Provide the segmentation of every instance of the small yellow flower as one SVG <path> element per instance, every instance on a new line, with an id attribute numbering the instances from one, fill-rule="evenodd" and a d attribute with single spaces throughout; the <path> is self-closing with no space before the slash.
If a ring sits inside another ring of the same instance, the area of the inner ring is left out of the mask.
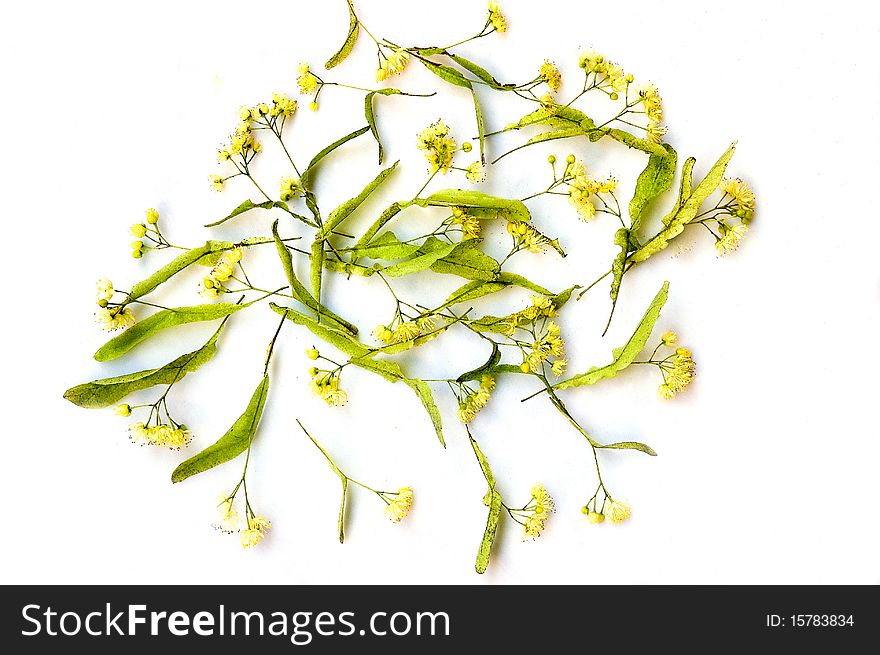
<path id="1" fill-rule="evenodd" d="M 661 342 L 666 346 L 671 346 L 675 345 L 678 341 L 678 336 L 673 330 L 667 330 L 661 337 Z"/>
<path id="2" fill-rule="evenodd" d="M 414 491 L 409 487 L 401 487 L 394 495 L 394 497 L 385 508 L 384 512 L 386 517 L 394 523 L 398 523 L 407 516 L 412 507 L 414 499 Z"/>
<path id="3" fill-rule="evenodd" d="M 286 176 L 280 180 L 279 186 L 280 188 L 280 199 L 285 202 L 301 194 L 303 190 L 300 178 L 296 176 Z"/>
<path id="4" fill-rule="evenodd" d="M 594 511 L 589 511 L 587 517 L 590 524 L 601 524 L 605 519 L 605 515 L 601 513 Z"/>
<path id="5" fill-rule="evenodd" d="M 534 539 L 541 535 L 545 527 L 545 524 L 550 515 L 555 509 L 554 501 L 543 485 L 537 484 L 531 490 L 532 499 L 534 503 L 530 515 L 526 518 L 524 526 L 524 538 L 529 538 Z"/>
<path id="6" fill-rule="evenodd" d="M 611 501 L 605 511 L 605 515 L 610 519 L 612 523 L 617 524 L 621 523 L 631 517 L 631 508 L 627 503 L 620 501 Z"/>
<path id="7" fill-rule="evenodd" d="M 130 234 L 137 238 L 141 238 L 145 236 L 146 232 L 146 226 L 141 223 L 137 224 L 133 224 L 130 228 Z"/>
<path id="8" fill-rule="evenodd" d="M 314 112 L 318 111 L 319 107 L 318 102 L 314 101 L 310 103 L 309 107 L 310 111 Z"/>
<path id="9" fill-rule="evenodd" d="M 216 527 L 223 532 L 231 533 L 239 530 L 239 515 L 233 504 L 233 500 L 222 494 L 218 499 L 218 503 L 217 507 L 218 511 L 219 523 Z"/>
<path id="10" fill-rule="evenodd" d="M 111 299 L 114 294 L 114 289 L 112 281 L 105 277 L 100 279 L 96 282 L 96 301 L 100 304 L 102 300 L 105 303 Z"/>
<path id="11" fill-rule="evenodd" d="M 130 405 L 126 404 L 119 404 L 114 409 L 114 414 L 121 417 L 127 417 L 131 415 L 131 409 Z"/>
<path id="12" fill-rule="evenodd" d="M 555 64 L 546 59 L 540 68 L 539 75 L 553 92 L 558 92 L 561 85 L 561 73 Z"/>
<path id="13" fill-rule="evenodd" d="M 450 136 L 450 129 L 442 120 L 438 120 L 417 135 L 417 145 L 419 149 L 425 152 L 425 156 L 429 163 L 431 173 L 438 172 L 447 173 L 452 165 L 457 147 L 455 139 Z"/>
<path id="14" fill-rule="evenodd" d="M 496 31 L 501 32 L 505 32 L 507 29 L 507 23 L 505 18 L 501 12 L 501 4 L 496 0 L 489 0 L 488 6 L 489 14 L 488 20 Z"/>
<path id="15" fill-rule="evenodd" d="M 466 170 L 466 179 L 473 184 L 476 184 L 485 181 L 486 177 L 483 165 L 479 160 L 469 165 Z"/>
<path id="16" fill-rule="evenodd" d="M 722 237 L 716 241 L 715 247 L 719 257 L 731 253 L 738 248 L 749 229 L 747 225 L 741 223 L 731 227 L 729 227 L 722 223 L 721 225 Z"/>
<path id="17" fill-rule="evenodd" d="M 320 355 L 319 351 L 313 347 L 306 350 L 306 356 L 311 360 L 317 360 Z"/>
<path id="18" fill-rule="evenodd" d="M 563 375 L 566 369 L 567 365 L 567 361 L 564 359 L 557 359 L 552 363 L 551 368 L 552 371 L 555 376 L 559 377 Z"/>
<path id="19" fill-rule="evenodd" d="M 754 212 L 756 201 L 756 197 L 754 193 L 746 182 L 739 178 L 729 179 L 723 179 L 720 187 L 723 192 L 733 198 L 738 208 L 747 214 L 750 214 Z"/>
<path id="20" fill-rule="evenodd" d="M 297 79 L 297 84 L 302 95 L 311 95 L 317 91 L 320 83 L 317 77 L 311 72 L 307 63 L 300 63 L 297 68 L 299 75 Z"/>
<path id="21" fill-rule="evenodd" d="M 159 219 L 159 215 L 158 211 L 154 208 L 148 208 L 145 212 L 145 219 L 147 223 L 152 224 L 156 224 Z"/>
<path id="22" fill-rule="evenodd" d="M 223 191 L 225 183 L 225 178 L 218 174 L 213 174 L 209 176 L 209 180 L 212 186 L 213 190 L 219 192 Z"/>
<path id="23" fill-rule="evenodd" d="M 651 121 L 646 130 L 646 138 L 653 143 L 661 143 L 667 131 L 666 127 L 662 126 L 659 122 Z"/>

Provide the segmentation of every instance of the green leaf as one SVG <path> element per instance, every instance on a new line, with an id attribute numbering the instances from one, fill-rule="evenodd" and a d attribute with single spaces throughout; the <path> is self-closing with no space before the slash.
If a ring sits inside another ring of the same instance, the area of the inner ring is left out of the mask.
<path id="1" fill-rule="evenodd" d="M 632 335 L 624 345 L 612 351 L 613 359 L 609 364 L 601 367 L 592 367 L 585 373 L 579 374 L 553 385 L 553 389 L 564 389 L 594 384 L 604 379 L 613 377 L 630 365 L 644 348 L 668 296 L 669 283 L 665 281 L 660 290 L 652 301 Z"/>
<path id="2" fill-rule="evenodd" d="M 172 474 L 172 483 L 180 482 L 192 476 L 210 469 L 233 459 L 242 453 L 251 445 L 261 418 L 268 391 L 269 378 L 266 374 L 257 386 L 245 411 L 233 424 L 227 432 L 213 444 L 194 456 L 180 464 Z"/>
<path id="3" fill-rule="evenodd" d="M 325 318 L 336 326 L 355 336 L 358 332 L 357 327 L 337 315 L 319 303 L 315 299 L 296 276 L 293 268 L 292 257 L 288 248 L 280 238 L 278 232 L 278 220 L 272 224 L 272 232 L 275 242 L 277 251 L 280 259 L 293 296 L 299 301 L 320 316 Z"/>
<path id="4" fill-rule="evenodd" d="M 590 133 L 590 139 L 597 140 L 603 136 L 608 136 L 632 149 L 637 149 L 650 154 L 656 154 L 664 157 L 667 153 L 663 145 L 655 143 L 643 138 L 637 137 L 626 131 L 618 128 L 605 128 L 598 128 L 594 131 Z"/>
<path id="5" fill-rule="evenodd" d="M 459 244 L 451 243 L 438 246 L 433 246 L 425 253 L 425 245 L 418 251 L 416 255 L 404 261 L 382 269 L 382 272 L 392 277 L 399 277 L 419 272 L 432 267 L 437 261 L 450 254 Z M 435 241 L 440 241 L 431 237 Z"/>
<path id="6" fill-rule="evenodd" d="M 490 490 L 494 489 L 496 482 L 488 461 L 474 438 L 468 433 L 470 443 L 481 468 L 481 470 L 489 486 Z"/>
<path id="7" fill-rule="evenodd" d="M 437 436 L 444 449 L 446 445 L 442 429 L 442 417 L 435 403 L 432 392 L 428 383 L 423 380 L 404 378 L 404 382 L 414 391 L 421 401 L 427 412 L 431 420 Z"/>
<path id="8" fill-rule="evenodd" d="M 422 60 L 422 62 L 428 70 L 445 81 L 454 85 L 472 90 L 473 88 L 472 82 L 457 70 L 452 67 L 426 60 Z"/>
<path id="9" fill-rule="evenodd" d="M 611 313 L 612 317 L 618 299 L 619 291 L 625 270 L 625 266 L 629 248 L 629 240 L 630 230 L 625 228 L 621 228 L 615 232 L 614 239 L 614 244 L 618 246 L 620 250 L 616 255 L 612 264 L 612 274 L 613 276 L 610 291 L 610 295 L 612 302 L 612 308 Z M 608 325 L 610 325 L 611 317 L 610 315 Z"/>
<path id="10" fill-rule="evenodd" d="M 352 247 L 350 251 L 353 260 L 362 257 L 380 260 L 391 260 L 404 259 L 411 256 L 419 249 L 420 245 L 401 242 L 393 232 L 385 232 L 365 245 Z"/>
<path id="11" fill-rule="evenodd" d="M 447 255 L 432 264 L 429 268 L 436 273 L 456 275 L 465 279 L 491 281 L 500 273 L 501 267 L 498 261 L 473 246 L 482 239 L 471 239 L 462 242 Z"/>
<path id="12" fill-rule="evenodd" d="M 359 22 L 354 10 L 351 0 L 348 0 L 348 6 L 350 17 L 350 23 L 348 32 L 345 40 L 339 49 L 325 64 L 325 68 L 329 70 L 344 61 L 351 53 L 357 40 L 359 32 Z"/>
<path id="13" fill-rule="evenodd" d="M 540 108 L 528 114 L 517 122 L 506 126 L 505 131 L 521 129 L 530 125 L 542 124 L 557 128 L 563 128 L 580 127 L 581 133 L 585 135 L 595 127 L 594 121 L 581 111 L 570 107 L 556 106 L 551 109 Z"/>
<path id="14" fill-rule="evenodd" d="M 135 324 L 107 342 L 94 354 L 94 359 L 101 362 L 113 360 L 123 355 L 140 343 L 160 331 L 184 324 L 214 320 L 228 316 L 250 305 L 250 303 L 241 304 L 227 303 L 217 303 L 160 310 L 160 311 Z"/>
<path id="15" fill-rule="evenodd" d="M 483 365 L 461 375 L 455 381 L 461 383 L 473 380 L 480 380 L 484 375 L 489 374 L 491 370 L 500 362 L 501 356 L 500 349 L 497 343 L 492 342 L 492 350 L 488 360 Z"/>
<path id="16" fill-rule="evenodd" d="M 310 274 L 311 296 L 319 303 L 321 299 L 322 281 L 323 271 L 326 255 L 324 248 L 324 240 L 317 238 L 312 244 L 309 262 L 310 262 Z"/>
<path id="17" fill-rule="evenodd" d="M 375 118 L 373 103 L 373 99 L 376 94 L 385 96 L 398 95 L 402 92 L 395 88 L 386 88 L 372 91 L 366 94 L 364 103 L 365 111 L 365 116 L 369 127 L 378 145 L 378 158 L 379 164 L 382 164 L 384 155 L 383 145 L 380 138 Z"/>
<path id="18" fill-rule="evenodd" d="M 688 197 L 680 206 L 673 217 L 659 233 L 630 256 L 630 260 L 634 262 L 641 262 L 666 248 L 670 240 L 682 233 L 687 225 L 695 218 L 702 204 L 718 187 L 721 182 L 727 167 L 735 151 L 736 143 L 733 143 L 712 167 L 704 178 L 692 191 Z"/>
<path id="19" fill-rule="evenodd" d="M 498 90 L 508 90 L 514 88 L 516 85 L 508 84 L 502 84 L 490 73 L 486 69 L 471 61 L 459 55 L 443 50 L 445 51 L 432 53 L 433 54 L 443 54 L 451 58 L 456 63 L 463 68 L 474 75 L 488 86 Z"/>
<path id="20" fill-rule="evenodd" d="M 311 188 L 316 167 L 324 158 L 336 149 L 351 140 L 365 133 L 370 130 L 370 126 L 365 126 L 341 138 L 327 146 L 314 156 L 307 167 L 303 172 L 301 181 L 302 186 L 307 189 Z"/>
<path id="21" fill-rule="evenodd" d="M 355 358 L 363 358 L 371 355 L 371 350 L 348 333 L 317 321 L 317 320 L 290 308 L 285 308 L 270 302 L 270 306 L 272 310 L 299 325 L 303 325 L 319 338 L 332 345 L 350 357 Z"/>
<path id="22" fill-rule="evenodd" d="M 255 203 L 250 200 L 246 200 L 233 210 L 225 217 L 204 226 L 208 228 L 217 226 L 237 216 L 256 208 L 265 209 L 279 208 L 289 212 L 288 204 L 280 201 L 267 201 L 260 203 Z"/>
<path id="23" fill-rule="evenodd" d="M 213 358 L 217 349 L 216 344 L 222 325 L 201 348 L 181 356 L 159 368 L 146 370 L 119 376 L 101 379 L 73 387 L 64 393 L 64 398 L 81 407 L 88 408 L 101 408 L 111 406 L 132 393 L 158 385 L 172 384 L 183 378 L 188 373 L 194 371 Z"/>
<path id="24" fill-rule="evenodd" d="M 662 219 L 663 225 L 668 225 L 678 212 L 681 207 L 690 196 L 692 192 L 692 188 L 693 168 L 696 162 L 695 157 L 689 157 L 685 162 L 682 169 L 682 173 L 678 198 L 676 203 L 670 213 Z"/>
<path id="25" fill-rule="evenodd" d="M 518 286 L 536 293 L 548 296 L 554 296 L 554 294 L 549 290 L 533 282 L 522 276 L 512 273 L 506 272 L 502 272 L 495 281 L 498 282 L 502 282 L 512 286 Z"/>
<path id="26" fill-rule="evenodd" d="M 325 239 L 367 199 L 394 171 L 399 163 L 399 161 L 382 171 L 356 196 L 346 201 L 334 209 L 329 215 L 323 226 L 316 236 L 316 239 Z"/>
<path id="27" fill-rule="evenodd" d="M 455 189 L 444 189 L 433 194 L 423 201 L 429 206 L 460 207 L 467 208 L 471 214 L 480 218 L 493 218 L 501 213 L 509 222 L 527 222 L 531 221 L 531 215 L 526 205 L 521 200 L 498 198 L 478 191 Z"/>
<path id="28" fill-rule="evenodd" d="M 221 245 L 232 247 L 232 243 L 224 242 L 208 241 L 205 245 L 188 250 L 177 257 L 144 280 L 134 285 L 129 294 L 128 299 L 133 300 L 148 294 L 172 277 L 194 263 L 198 262 L 212 252 Z"/>
<path id="29" fill-rule="evenodd" d="M 649 446 L 640 442 L 628 441 L 626 442 L 621 442 L 603 445 L 599 445 L 596 447 L 607 449 L 631 449 L 640 451 L 652 456 L 656 456 L 658 454 Z"/>
<path id="30" fill-rule="evenodd" d="M 338 518 L 338 534 L 340 544 L 344 543 L 345 533 L 345 517 L 347 497 L 348 479 L 347 477 L 341 476 L 340 478 L 342 486 L 342 492 Z"/>
<path id="31" fill-rule="evenodd" d="M 475 565 L 475 569 L 478 574 L 484 573 L 488 567 L 491 551 L 497 532 L 497 528 L 499 521 L 502 508 L 502 498 L 500 494 L 492 488 L 490 492 L 491 496 L 489 504 L 489 511 L 483 537 L 479 547 Z"/>
<path id="32" fill-rule="evenodd" d="M 345 274 L 349 276 L 354 274 L 367 277 L 373 275 L 376 271 L 376 269 L 338 260 L 325 258 L 323 263 L 324 269 Z"/>
<path id="33" fill-rule="evenodd" d="M 638 177 L 633 198 L 629 205 L 629 213 L 631 221 L 631 231 L 636 232 L 640 227 L 644 210 L 651 202 L 664 193 L 671 187 L 676 172 L 677 162 L 677 153 L 670 145 L 664 144 L 666 151 L 665 155 L 651 154 L 647 166 Z"/>
<path id="34" fill-rule="evenodd" d="M 471 92 L 473 100 L 477 127 L 480 153 L 480 160 L 483 164 L 486 162 L 485 151 L 485 124 L 484 117 L 478 95 L 475 88 L 471 87 Z"/>
<path id="35" fill-rule="evenodd" d="M 379 231 L 403 209 L 411 205 L 411 202 L 406 201 L 404 202 L 394 202 L 387 208 L 381 214 L 367 230 L 352 249 L 362 248 L 371 242 Z M 356 263 L 357 258 L 352 254 L 351 263 Z"/>
<path id="36" fill-rule="evenodd" d="M 524 145 L 530 145 L 543 142 L 580 136 L 584 136 L 584 133 L 582 129 L 578 127 L 563 127 L 551 131 L 542 133 L 530 138 Z"/>

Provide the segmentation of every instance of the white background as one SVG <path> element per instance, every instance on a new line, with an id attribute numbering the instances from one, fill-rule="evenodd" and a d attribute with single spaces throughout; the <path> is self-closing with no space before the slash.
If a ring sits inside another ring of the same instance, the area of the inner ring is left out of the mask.
<path id="1" fill-rule="evenodd" d="M 282 333 L 265 420 L 252 458 L 251 499 L 276 524 L 265 543 L 249 552 L 213 529 L 215 496 L 236 482 L 240 460 L 172 487 L 169 472 L 186 454 L 138 448 L 128 443 L 125 419 L 69 405 L 60 396 L 73 383 L 161 364 L 205 340 L 210 325 L 175 331 L 111 364 L 98 365 L 90 355 L 106 338 L 93 323 L 93 282 L 105 274 L 125 289 L 164 261 L 163 252 L 136 262 L 129 257 L 127 227 L 155 205 L 172 240 L 194 246 L 207 236 L 202 226 L 253 194 L 242 182 L 217 195 L 207 188 L 216 148 L 234 125 L 237 107 L 295 90 L 295 64 L 304 59 L 318 67 L 338 45 L 348 24 L 343 2 L 264 2 L 254 5 L 215 0 L 209 3 L 43 2 L 7 7 L 2 45 L 4 154 L 1 161 L 5 268 L 2 487 L 5 504 L 0 573 L 4 582 L 221 583 L 878 583 L 880 574 L 877 400 L 878 272 L 874 248 L 880 159 L 878 9 L 863 2 L 741 2 L 506 2 L 510 30 L 461 49 L 505 80 L 528 80 L 545 57 L 556 59 L 574 89 L 578 48 L 591 45 L 662 90 L 672 142 L 682 157 L 696 155 L 700 174 L 736 138 L 740 145 L 729 171 L 753 182 L 760 208 L 752 233 L 736 255 L 718 260 L 708 236 L 695 231 L 627 277 L 609 337 L 599 338 L 608 310 L 607 286 L 566 308 L 562 321 L 574 372 L 607 360 L 610 349 L 624 340 L 664 278 L 671 281 L 671 295 L 657 329 L 675 328 L 698 360 L 699 380 L 673 403 L 657 401 L 654 370 L 630 370 L 614 381 L 565 394 L 570 407 L 601 440 L 639 439 L 652 444 L 660 454 L 602 453 L 608 487 L 634 506 L 632 520 L 621 526 L 589 526 L 579 510 L 595 485 L 589 449 L 544 399 L 518 403 L 533 387 L 524 380 L 506 380 L 474 427 L 510 503 L 526 500 L 530 485 L 541 480 L 557 499 L 558 510 L 540 541 L 525 544 L 510 521 L 502 528 L 490 570 L 481 578 L 472 567 L 487 512 L 480 501 L 486 488 L 447 393 L 435 388 L 446 417 L 448 450 L 441 450 L 411 390 L 356 371 L 345 379 L 352 401 L 342 410 L 327 408 L 307 391 L 309 334 L 291 324 Z M 172 407 L 195 431 L 197 449 L 215 440 L 243 409 L 257 380 L 276 316 L 261 306 L 235 318 L 215 360 L 173 392 Z M 432 99 L 383 98 L 376 102 L 390 161 L 404 160 L 383 199 L 410 197 L 426 174 L 413 134 L 442 114 L 461 140 L 475 134 L 470 98 L 413 65 L 395 84 L 414 91 L 441 91 Z M 532 204 L 537 223 L 569 245 L 570 257 L 521 255 L 512 267 L 553 288 L 590 281 L 609 266 L 614 219 L 582 224 L 565 201 Z M 361 17 L 376 35 L 419 45 L 453 42 L 480 29 L 484 2 L 449 0 L 440 3 L 361 0 Z M 492 171 L 485 191 L 519 198 L 547 184 L 546 154 L 575 152 L 599 175 L 616 173 L 626 203 L 644 156 L 604 141 L 595 145 L 569 142 L 513 155 Z M 339 482 L 293 423 L 299 417 L 352 476 L 378 487 L 414 486 L 417 505 L 400 526 L 384 520 L 378 499 L 354 491 L 345 546 L 335 540 Z M 326 143 L 363 124 L 361 92 L 328 89 L 317 115 L 300 108 L 288 141 L 301 164 Z M 375 175 L 375 144 L 365 135 L 322 168 L 319 191 L 325 213 Z M 412 375 L 453 376 L 484 361 L 485 347 L 451 334 L 401 359 Z M 392 311 L 378 282 L 332 280 L 327 288 L 334 307 L 369 331 Z M 364 34 L 350 61 L 326 78 L 371 86 L 374 54 Z M 489 130 L 531 110 L 524 103 L 483 93 Z M 214 231 L 222 239 L 267 232 L 270 216 L 256 213 Z M 184 275 L 161 302 L 196 303 L 196 275 Z M 267 286 L 282 279 L 272 252 L 250 266 Z M 442 298 L 458 281 L 435 275 L 418 300 Z M 257 173 L 273 191 L 283 168 L 270 152 Z M 400 233 L 415 233 L 438 216 L 416 212 L 400 219 Z M 350 225 L 360 229 L 383 205 L 376 199 Z M 490 142 L 494 155 L 525 138 L 516 135 Z M 509 312 L 525 298 L 511 293 L 500 301 Z M 463 185 L 463 179 L 451 176 L 431 188 Z"/>

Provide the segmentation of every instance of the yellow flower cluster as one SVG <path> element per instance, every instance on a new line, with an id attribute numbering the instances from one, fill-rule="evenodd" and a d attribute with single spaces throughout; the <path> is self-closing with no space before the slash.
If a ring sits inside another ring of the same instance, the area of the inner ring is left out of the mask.
<path id="1" fill-rule="evenodd" d="M 648 140 L 659 144 L 666 133 L 666 128 L 661 125 L 663 118 L 662 102 L 657 88 L 652 84 L 646 84 L 639 89 L 639 96 L 644 108 L 644 110 L 649 122 L 645 132 Z"/>
<path id="2" fill-rule="evenodd" d="M 468 213 L 466 208 L 460 207 L 455 207 L 452 211 L 452 223 L 461 227 L 462 231 L 463 239 L 471 239 L 480 237 L 482 229 L 481 223 L 477 218 Z"/>
<path id="3" fill-rule="evenodd" d="M 452 165 L 457 146 L 455 139 L 449 135 L 450 129 L 442 120 L 438 120 L 417 135 L 417 144 L 419 149 L 425 152 L 425 156 L 429 163 L 431 173 L 440 172 L 446 174 Z"/>
<path id="4" fill-rule="evenodd" d="M 531 225 L 525 222 L 515 221 L 511 221 L 507 223 L 507 230 L 514 240 L 514 247 L 519 250 L 526 250 L 537 254 L 545 252 L 548 246 L 551 245 L 551 240 L 541 233 Z"/>
<path id="5" fill-rule="evenodd" d="M 96 283 L 96 301 L 99 306 L 105 307 L 114 294 L 114 289 L 112 281 L 105 277 L 100 279 Z"/>
<path id="6" fill-rule="evenodd" d="M 297 71 L 299 74 L 297 78 L 297 84 L 302 95 L 312 95 L 318 90 L 320 82 L 316 76 L 311 72 L 308 63 L 302 62 L 297 67 Z"/>
<path id="7" fill-rule="evenodd" d="M 316 368 L 311 368 L 310 373 L 311 377 L 310 386 L 311 391 L 331 406 L 344 406 L 348 400 L 348 396 L 346 392 L 340 388 L 340 382 L 338 372 L 332 372 L 320 370 Z"/>
<path id="8" fill-rule="evenodd" d="M 748 183 L 739 178 L 732 179 L 724 179 L 720 187 L 724 194 L 731 197 L 736 207 L 735 214 L 744 221 L 747 222 L 753 218 L 756 202 L 756 197 L 753 191 L 749 187 Z"/>
<path id="9" fill-rule="evenodd" d="M 408 321 L 402 322 L 392 329 L 391 327 L 385 325 L 381 325 L 374 329 L 373 334 L 377 340 L 389 345 L 413 340 L 434 329 L 436 322 L 436 317 L 432 315 L 425 315 L 413 321 Z"/>
<path id="10" fill-rule="evenodd" d="M 667 400 L 671 399 L 678 393 L 684 390 L 694 379 L 696 372 L 695 362 L 694 362 L 691 351 L 683 347 L 679 347 L 672 358 L 671 366 L 663 366 L 665 382 L 658 389 L 658 394 L 661 399 Z"/>
<path id="11" fill-rule="evenodd" d="M 394 494 L 394 498 L 390 500 L 384 511 L 386 517 L 394 523 L 398 523 L 407 516 L 411 509 L 414 501 L 414 493 L 411 487 L 402 487 Z"/>
<path id="12" fill-rule="evenodd" d="M 501 12 L 501 4 L 496 0 L 489 0 L 488 7 L 489 14 L 488 17 L 488 21 L 497 32 L 505 32 L 507 29 L 507 23 L 505 18 Z"/>
<path id="13" fill-rule="evenodd" d="M 280 179 L 280 199 L 285 202 L 302 194 L 303 190 L 300 178 L 296 176 L 288 176 Z"/>
<path id="14" fill-rule="evenodd" d="M 574 162 L 569 164 L 565 174 L 569 179 L 569 201 L 576 209 L 582 221 L 589 221 L 596 217 L 597 210 L 591 199 L 594 196 L 604 193 L 613 193 L 617 186 L 617 180 L 609 176 L 605 181 L 598 181 L 591 178 L 588 173 L 585 166 L 580 162 Z"/>
<path id="15" fill-rule="evenodd" d="M 507 326 L 503 333 L 509 337 L 513 337 L 521 323 L 531 323 L 541 317 L 552 317 L 556 315 L 556 308 L 552 300 L 545 296 L 537 295 L 532 297 L 531 303 L 527 308 L 514 313 L 506 317 L 505 321 Z"/>
<path id="16" fill-rule="evenodd" d="M 560 90 L 562 78 L 561 73 L 556 65 L 552 62 L 546 59 L 539 69 L 539 75 L 542 79 L 554 93 Z"/>
<path id="17" fill-rule="evenodd" d="M 236 247 L 222 253 L 217 262 L 208 274 L 202 279 L 199 292 L 201 296 L 207 299 L 215 299 L 224 291 L 223 283 L 229 280 L 234 273 L 236 265 L 241 261 L 243 254 L 241 247 Z"/>
<path id="18" fill-rule="evenodd" d="M 376 81 L 381 82 L 401 73 L 406 67 L 411 57 L 407 51 L 400 49 L 394 49 L 391 55 L 383 59 L 379 67 L 376 72 Z"/>
<path id="19" fill-rule="evenodd" d="M 527 507 L 532 509 L 530 515 L 526 518 L 524 526 L 524 539 L 534 539 L 541 535 L 545 527 L 545 525 L 550 513 L 554 511 L 554 501 L 543 485 L 537 484 L 531 490 L 532 501 Z"/>
<path id="20" fill-rule="evenodd" d="M 231 136 L 229 144 L 218 151 L 218 162 L 228 161 L 234 156 L 247 156 L 252 153 L 260 153 L 263 146 L 256 140 L 252 131 L 252 119 L 264 114 L 263 109 L 268 113 L 269 107 L 265 104 L 252 109 L 245 107 L 240 108 L 239 115 L 240 122 L 236 129 Z M 221 176 L 211 176 L 216 190 L 222 190 L 222 183 L 219 189 L 215 179 Z"/>
<path id="21" fill-rule="evenodd" d="M 149 427 L 142 422 L 136 422 L 129 426 L 130 437 L 132 441 L 146 445 L 165 447 L 177 450 L 184 448 L 191 442 L 191 432 L 181 425 L 175 428 L 170 425 L 163 423 Z"/>
<path id="22" fill-rule="evenodd" d="M 257 545 L 265 538 L 266 534 L 271 527 L 271 523 L 266 517 L 257 515 L 247 519 L 247 529 L 240 531 L 240 542 L 243 548 L 249 548 Z"/>
<path id="23" fill-rule="evenodd" d="M 476 416 L 488 403 L 491 397 L 491 393 L 495 388 L 496 382 L 494 377 L 489 375 L 485 375 L 481 377 L 479 389 L 475 392 L 471 392 L 467 387 L 463 387 L 468 393 L 460 402 L 458 412 L 459 419 L 464 423 L 470 423 Z"/>
<path id="24" fill-rule="evenodd" d="M 135 324 L 137 320 L 133 311 L 128 306 L 121 306 L 112 308 L 104 307 L 100 308 L 96 315 L 101 328 L 107 331 L 113 331 L 130 327 Z"/>
<path id="25" fill-rule="evenodd" d="M 610 87 L 612 91 L 612 99 L 616 100 L 616 93 L 623 92 L 634 79 L 632 75 L 625 73 L 619 65 L 607 59 L 601 54 L 592 50 L 588 50 L 581 53 L 579 59 L 579 66 L 588 73 L 593 73 L 601 83 L 600 87 Z"/>
<path id="26" fill-rule="evenodd" d="M 544 363 L 550 363 L 554 375 L 559 376 L 564 373 L 567 363 L 564 357 L 565 348 L 559 325 L 553 321 L 547 321 L 543 333 L 538 339 L 531 344 L 521 366 L 522 372 L 529 372 L 538 373 L 542 371 Z"/>

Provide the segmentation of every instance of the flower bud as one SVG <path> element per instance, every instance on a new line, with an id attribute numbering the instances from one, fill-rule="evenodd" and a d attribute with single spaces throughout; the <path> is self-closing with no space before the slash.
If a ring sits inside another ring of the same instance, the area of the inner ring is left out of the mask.
<path id="1" fill-rule="evenodd" d="M 142 224 L 133 224 L 130 229 L 130 233 L 134 236 L 138 238 L 144 237 L 146 233 L 146 225 Z"/>
<path id="2" fill-rule="evenodd" d="M 461 147 L 462 150 L 467 153 L 467 152 L 471 152 L 472 148 L 472 144 L 469 142 L 464 142 Z"/>
<path id="3" fill-rule="evenodd" d="M 566 163 L 570 165 L 574 164 L 576 160 L 574 154 L 569 154 L 566 159 Z"/>
<path id="4" fill-rule="evenodd" d="M 114 407 L 114 412 L 117 416 L 126 417 L 131 416 L 131 409 L 130 405 L 126 404 L 121 404 Z"/>
<path id="5" fill-rule="evenodd" d="M 600 524 L 604 522 L 605 518 L 604 514 L 593 511 L 588 512 L 588 519 L 589 523 L 594 524 Z"/>
<path id="6" fill-rule="evenodd" d="M 310 348 L 305 351 L 308 358 L 312 360 L 316 360 L 320 356 L 318 350 L 314 348 Z"/>
<path id="7" fill-rule="evenodd" d="M 552 155 L 548 156 L 548 163 L 553 164 L 555 164 L 556 160 L 556 159 L 555 155 Z"/>

